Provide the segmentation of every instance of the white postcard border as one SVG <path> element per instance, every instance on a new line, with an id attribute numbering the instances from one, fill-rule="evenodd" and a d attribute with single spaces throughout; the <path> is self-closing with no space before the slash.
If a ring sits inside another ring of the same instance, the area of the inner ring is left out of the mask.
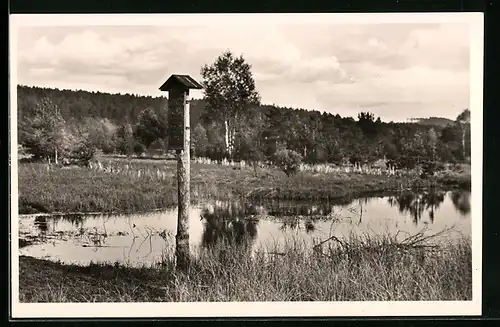
<path id="1" fill-rule="evenodd" d="M 10 88 L 10 134 L 11 200 L 10 204 L 11 220 L 11 228 L 12 318 L 68 318 L 77 317 L 100 318 L 110 317 L 117 318 L 146 317 L 236 317 L 315 316 L 426 316 L 481 315 L 481 281 L 482 250 L 482 129 L 483 83 L 483 27 L 484 21 L 482 13 L 395 13 L 373 14 L 332 14 L 191 14 L 174 15 L 154 14 L 129 15 L 125 14 L 101 15 L 73 14 L 63 15 L 13 15 L 9 16 L 10 38 L 9 46 Z M 471 201 L 473 260 L 473 301 L 384 302 L 234 302 L 146 303 L 20 303 L 18 291 L 19 282 L 18 237 L 17 164 L 17 28 L 24 26 L 32 26 L 125 25 L 129 26 L 148 25 L 177 25 L 192 24 L 192 19 L 196 19 L 197 24 L 252 24 L 257 18 L 259 23 L 322 24 L 426 23 L 470 23 L 470 85 L 472 181 Z"/>

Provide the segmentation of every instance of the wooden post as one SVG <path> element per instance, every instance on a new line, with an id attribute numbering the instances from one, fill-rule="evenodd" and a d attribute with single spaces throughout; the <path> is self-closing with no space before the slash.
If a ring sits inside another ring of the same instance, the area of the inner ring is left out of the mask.
<path id="1" fill-rule="evenodd" d="M 188 98 L 190 89 L 201 89 L 204 87 L 188 75 L 173 75 L 160 87 L 160 91 L 169 91 L 168 111 L 168 150 L 176 150 L 177 159 L 178 199 L 178 216 L 176 240 L 176 267 L 181 270 L 187 269 L 190 263 L 189 230 L 190 184 L 190 122 L 189 103 Z"/>
<path id="2" fill-rule="evenodd" d="M 176 252 L 177 268 L 182 269 L 186 269 L 189 265 L 189 218 L 190 196 L 190 132 L 189 105 L 187 92 L 185 92 L 183 104 L 184 106 L 184 122 L 183 145 L 183 150 L 177 150 L 177 167 L 178 189 L 178 217 L 176 241 Z"/>

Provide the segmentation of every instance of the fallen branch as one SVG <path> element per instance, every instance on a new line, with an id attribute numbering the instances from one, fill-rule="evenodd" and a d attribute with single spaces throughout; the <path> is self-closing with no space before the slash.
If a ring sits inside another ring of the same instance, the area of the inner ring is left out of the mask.
<path id="1" fill-rule="evenodd" d="M 401 241 L 396 240 L 400 233 L 410 234 L 406 232 L 398 230 L 395 235 L 378 244 L 370 245 L 362 242 L 351 244 L 347 240 L 343 240 L 333 235 L 313 246 L 313 250 L 318 253 L 329 258 L 333 258 L 334 256 L 327 255 L 321 251 L 324 244 L 328 242 L 333 241 L 340 245 L 340 252 L 335 257 L 343 253 L 347 254 L 355 252 L 386 251 L 391 248 L 394 250 L 401 252 L 406 252 L 414 250 L 420 250 L 433 251 L 441 247 L 437 244 L 429 244 L 429 241 L 453 230 L 454 226 L 430 235 L 424 235 L 428 228 L 427 226 L 414 235 L 410 235 Z M 370 236 L 366 236 L 367 240 Z"/>

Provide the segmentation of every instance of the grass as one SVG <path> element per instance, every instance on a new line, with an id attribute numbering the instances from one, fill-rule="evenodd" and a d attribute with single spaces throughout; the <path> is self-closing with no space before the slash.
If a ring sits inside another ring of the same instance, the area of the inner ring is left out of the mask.
<path id="1" fill-rule="evenodd" d="M 116 264 L 91 264 L 87 266 L 68 265 L 24 256 L 20 256 L 20 302 L 131 302 L 186 301 L 284 301 L 419 300 L 470 300 L 472 296 L 472 254 L 470 239 L 464 238 L 435 247 L 422 237 L 415 237 L 400 241 L 386 235 L 350 237 L 344 240 L 333 239 L 312 249 L 293 239 L 282 249 L 271 245 L 252 256 L 248 255 L 249 248 L 228 244 L 219 244 L 212 248 L 203 250 L 193 257 L 189 272 L 176 271 L 172 252 L 166 255 L 162 266 L 134 268 Z M 177 202 L 176 162 L 152 160 L 134 160 L 110 158 L 103 161 L 103 165 L 84 168 L 49 168 L 42 164 L 19 164 L 19 213 L 45 212 L 138 212 L 174 206 Z M 208 198 L 225 199 L 229 198 L 338 201 L 375 193 L 398 191 L 402 188 L 422 188 L 431 185 L 470 188 L 470 166 L 447 170 L 431 181 L 416 177 L 375 175 L 343 172 L 306 170 L 289 177 L 277 169 L 238 167 L 192 162 L 191 167 L 191 199 L 195 202 Z M 19 247 L 28 246 L 29 242 L 20 241 Z"/>
<path id="2" fill-rule="evenodd" d="M 322 301 L 455 300 L 470 300 L 472 296 L 472 255 L 470 239 L 464 237 L 455 242 L 441 243 L 438 248 L 423 237 L 410 237 L 402 242 L 387 236 L 365 237 L 360 236 L 342 240 L 327 248 L 324 243 L 321 252 L 317 246 L 315 251 L 292 239 L 283 249 L 268 248 L 252 256 L 248 256 L 248 248 L 229 244 L 220 244 L 200 252 L 192 261 L 189 272 L 175 271 L 172 255 L 165 257 L 163 266 L 159 268 L 144 267 L 134 268 L 117 265 L 92 264 L 86 267 L 67 265 L 21 256 L 20 261 L 20 302 L 92 302 L 225 301 Z"/>
<path id="3" fill-rule="evenodd" d="M 448 168 L 443 171 L 438 173 L 436 177 L 440 184 L 444 186 L 457 186 L 464 189 L 470 189 L 471 185 L 471 164 L 456 164 L 452 168 Z"/>
<path id="4" fill-rule="evenodd" d="M 49 170 L 43 164 L 21 164 L 19 168 L 19 213 L 44 212 L 105 212 L 120 211 L 127 212 L 148 210 L 161 207 L 166 207 L 175 203 L 175 186 L 171 183 L 167 183 L 153 180 L 140 182 L 136 179 L 111 174 L 101 171 L 96 171 L 86 168 L 64 169 L 56 168 Z"/>
<path id="5" fill-rule="evenodd" d="M 18 173 L 19 183 L 19 213 L 56 212 L 113 212 L 118 213 L 143 212 L 177 205 L 176 163 L 171 161 L 145 160 L 134 160 L 110 158 L 102 160 L 103 165 L 91 168 L 75 167 L 65 169 L 34 163 L 19 163 Z M 264 199 L 337 201 L 377 193 L 394 191 L 406 188 L 424 188 L 432 184 L 449 188 L 458 186 L 464 188 L 470 187 L 470 171 L 451 171 L 431 181 L 412 177 L 361 174 L 357 173 L 300 171 L 290 178 L 277 169 L 265 168 L 235 167 L 212 164 L 193 163 L 191 165 L 191 198 L 194 203 L 207 198 L 225 199 L 232 198 L 246 198 L 256 200 Z"/>

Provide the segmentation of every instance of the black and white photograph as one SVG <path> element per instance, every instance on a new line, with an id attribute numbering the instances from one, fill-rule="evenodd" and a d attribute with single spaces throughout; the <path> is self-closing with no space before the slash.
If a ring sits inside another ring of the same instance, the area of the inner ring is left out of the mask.
<path id="1" fill-rule="evenodd" d="M 22 318 L 116 317 L 349 316 L 477 315 L 481 314 L 483 17 L 480 13 L 388 14 L 278 14 L 10 15 L 11 227 L 12 316 Z"/>

